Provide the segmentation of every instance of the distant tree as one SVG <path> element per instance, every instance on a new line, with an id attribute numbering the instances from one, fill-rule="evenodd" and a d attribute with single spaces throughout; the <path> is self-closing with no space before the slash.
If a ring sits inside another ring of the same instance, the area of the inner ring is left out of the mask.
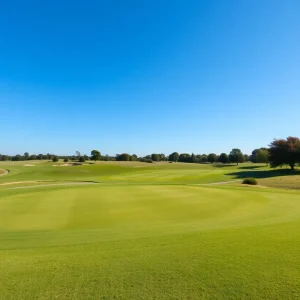
<path id="1" fill-rule="evenodd" d="M 134 155 L 131 155 L 130 160 L 133 161 L 137 161 L 138 159 L 137 155 L 136 154 L 132 154 Z"/>
<path id="2" fill-rule="evenodd" d="M 244 161 L 244 157 L 243 154 L 240 149 L 235 148 L 230 152 L 229 157 L 230 162 L 235 163 L 238 165 L 238 164 L 243 162 Z"/>
<path id="3" fill-rule="evenodd" d="M 37 155 L 36 159 L 37 157 L 37 160 L 42 160 L 43 158 L 43 154 L 38 154 L 40 155 Z"/>
<path id="4" fill-rule="evenodd" d="M 206 154 L 202 154 L 201 157 L 201 161 L 202 163 L 206 163 L 208 160 L 208 156 Z"/>
<path id="5" fill-rule="evenodd" d="M 160 156 L 157 154 L 153 153 L 151 156 L 152 161 L 154 161 L 158 162 L 160 160 Z"/>
<path id="6" fill-rule="evenodd" d="M 12 157 L 13 162 L 14 161 L 22 161 L 23 159 L 21 155 L 19 154 L 18 154 Z"/>
<path id="7" fill-rule="evenodd" d="M 64 159 L 64 162 L 68 162 L 69 160 L 66 156 Z"/>
<path id="8" fill-rule="evenodd" d="M 243 161 L 246 162 L 250 161 L 249 160 L 249 155 L 245 154 L 243 155 L 244 157 Z"/>
<path id="9" fill-rule="evenodd" d="M 165 154 L 160 154 L 160 161 L 165 161 L 166 159 L 166 158 Z"/>
<path id="10" fill-rule="evenodd" d="M 25 160 L 29 160 L 30 158 L 30 156 L 28 152 L 25 152 L 24 155 Z"/>
<path id="11" fill-rule="evenodd" d="M 207 158 L 208 162 L 213 163 L 217 161 L 217 155 L 213 153 L 210 153 Z"/>
<path id="12" fill-rule="evenodd" d="M 141 162 L 147 163 L 151 163 L 154 162 L 150 159 L 148 159 L 144 157 L 145 158 L 139 158 L 140 163 Z"/>
<path id="13" fill-rule="evenodd" d="M 218 159 L 219 162 L 224 164 L 229 163 L 229 158 L 227 154 L 225 153 L 221 153 Z"/>
<path id="14" fill-rule="evenodd" d="M 190 162 L 191 155 L 187 153 L 183 153 L 179 155 L 178 161 L 181 162 L 186 162 L 184 163 Z"/>
<path id="15" fill-rule="evenodd" d="M 91 160 L 92 160 L 96 161 L 101 159 L 101 153 L 97 150 L 92 150 L 91 153 Z"/>
<path id="16" fill-rule="evenodd" d="M 5 161 L 9 160 L 9 157 L 6 155 L 1 155 L 0 153 L 0 159 L 1 161 Z"/>
<path id="17" fill-rule="evenodd" d="M 36 160 L 37 158 L 37 156 L 35 155 L 31 155 L 30 158 L 30 160 Z"/>
<path id="18" fill-rule="evenodd" d="M 116 157 L 117 162 L 118 161 L 130 161 L 130 155 L 126 153 L 124 153 L 119 155 Z"/>
<path id="19" fill-rule="evenodd" d="M 268 166 L 269 158 L 269 153 L 268 149 L 264 149 L 263 148 L 259 149 L 256 153 L 256 157 L 255 159 L 257 163 L 266 163 Z"/>
<path id="20" fill-rule="evenodd" d="M 79 158 L 79 162 L 83 162 L 81 163 L 85 162 L 85 157 L 84 156 L 80 156 Z"/>
<path id="21" fill-rule="evenodd" d="M 294 170 L 296 163 L 300 163 L 300 142 L 299 138 L 295 137 L 289 137 L 285 140 L 286 139 L 276 139 L 270 144 L 269 153 L 269 159 L 271 167 L 273 168 L 284 165 L 289 165 L 292 170 Z"/>
<path id="22" fill-rule="evenodd" d="M 78 158 L 79 159 L 81 155 L 82 154 L 78 151 L 76 151 L 76 155 Z"/>
<path id="23" fill-rule="evenodd" d="M 52 158 L 53 163 L 54 162 L 58 162 L 59 160 L 58 156 L 54 155 Z"/>
<path id="24" fill-rule="evenodd" d="M 258 162 L 256 160 L 256 155 L 259 150 L 260 149 L 255 149 L 251 152 L 253 153 L 250 155 L 250 161 L 254 163 Z"/>
<path id="25" fill-rule="evenodd" d="M 198 161 L 198 159 L 194 153 L 192 153 L 192 156 L 191 154 L 189 162 L 193 163 L 197 163 Z"/>
<path id="26" fill-rule="evenodd" d="M 169 155 L 169 161 L 177 162 L 179 158 L 179 154 L 177 152 L 173 152 L 173 153 Z"/>

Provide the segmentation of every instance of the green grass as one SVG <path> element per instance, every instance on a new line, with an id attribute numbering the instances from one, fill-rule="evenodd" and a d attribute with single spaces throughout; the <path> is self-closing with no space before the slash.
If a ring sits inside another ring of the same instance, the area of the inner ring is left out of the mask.
<path id="1" fill-rule="evenodd" d="M 41 163 L 33 167 L 24 167 L 22 163 L 1 163 L 0 168 L 12 170 L 9 174 L 0 178 L 0 299 L 300 299 L 300 266 L 298 262 L 300 241 L 300 197 L 298 191 L 278 188 L 276 181 L 292 181 L 288 184 L 294 188 L 299 185 L 298 176 L 271 170 L 261 165 L 257 170 L 251 165 L 220 167 L 206 165 L 180 164 L 100 163 L 93 165 L 70 167 L 52 167 L 53 163 Z M 268 179 L 272 188 L 246 187 L 239 183 L 227 185 L 206 185 L 209 183 L 242 179 L 247 174 L 258 179 L 258 184 L 263 186 Z M 84 186 L 39 186 L 20 189 L 9 189 L 13 187 L 40 184 L 44 182 L 95 181 L 100 184 Z M 10 182 L 18 182 L 12 185 L 6 185 Z"/>

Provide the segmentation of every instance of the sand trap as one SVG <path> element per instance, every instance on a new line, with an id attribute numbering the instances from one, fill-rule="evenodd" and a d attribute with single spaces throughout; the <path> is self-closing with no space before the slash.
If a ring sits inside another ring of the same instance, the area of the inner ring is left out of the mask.
<path id="1" fill-rule="evenodd" d="M 35 167 L 37 165 L 29 164 L 25 164 L 22 166 L 29 167 Z"/>
<path id="2" fill-rule="evenodd" d="M 11 182 L 1 183 L 0 186 L 4 186 L 18 184 L 26 184 L 31 183 L 35 183 L 38 181 L 18 181 L 14 182 Z"/>
<path id="3" fill-rule="evenodd" d="M 9 172 L 9 171 L 4 169 L 0 169 L 0 176 L 4 176 L 8 174 Z"/>

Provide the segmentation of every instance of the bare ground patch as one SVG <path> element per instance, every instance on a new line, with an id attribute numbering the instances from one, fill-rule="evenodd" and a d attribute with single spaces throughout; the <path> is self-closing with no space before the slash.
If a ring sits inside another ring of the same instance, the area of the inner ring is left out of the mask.
<path id="1" fill-rule="evenodd" d="M 0 169 L 0 176 L 4 176 L 8 174 L 9 172 L 9 171 L 4 169 Z"/>

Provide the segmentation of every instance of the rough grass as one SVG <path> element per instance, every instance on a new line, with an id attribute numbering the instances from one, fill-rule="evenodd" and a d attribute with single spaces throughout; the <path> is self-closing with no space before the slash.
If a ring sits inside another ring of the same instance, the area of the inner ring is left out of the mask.
<path id="1" fill-rule="evenodd" d="M 22 181 L 12 186 L 26 185 L 25 181 L 38 181 L 97 180 L 101 184 L 89 186 L 51 186 L 12 190 L 4 186 L 0 187 L 0 299 L 300 299 L 300 267 L 298 263 L 300 240 L 300 204 L 298 191 L 268 188 L 264 189 L 225 185 L 201 186 L 197 184 L 239 179 L 240 175 L 226 175 L 241 172 L 258 172 L 256 179 L 266 175 L 269 169 L 252 170 L 250 165 L 222 167 L 181 164 L 128 164 L 108 163 L 76 167 L 56 168 L 45 162 L 34 168 L 27 168 L 17 164 L 7 165 L 13 171 L 0 179 L 0 183 Z M 259 179 L 259 183 L 268 180 L 275 185 L 278 177 L 274 176 L 267 179 Z M 295 176 L 282 176 L 293 181 Z"/>

